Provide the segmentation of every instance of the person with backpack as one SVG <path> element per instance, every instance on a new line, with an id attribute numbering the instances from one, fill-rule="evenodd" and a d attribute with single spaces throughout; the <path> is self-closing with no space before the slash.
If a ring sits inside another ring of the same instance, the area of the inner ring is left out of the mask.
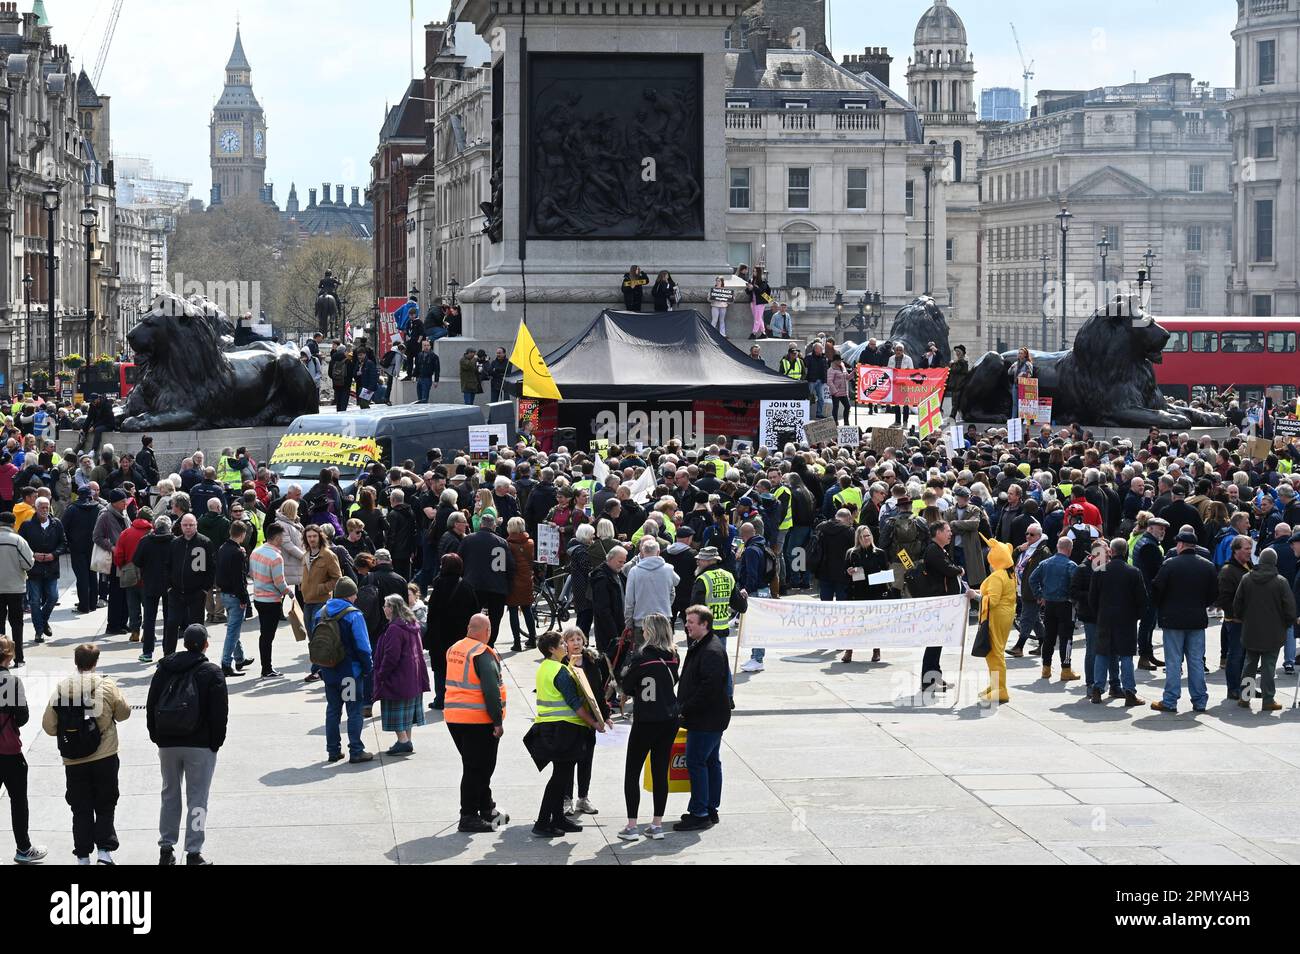
<path id="1" fill-rule="evenodd" d="M 344 576 L 335 583 L 333 598 L 328 601 L 312 623 L 312 633 L 308 648 L 312 663 L 320 668 L 326 696 L 326 728 L 327 761 L 333 763 L 342 760 L 340 720 L 346 707 L 349 756 L 349 764 L 372 762 L 374 755 L 365 750 L 362 738 L 363 723 L 363 686 L 372 673 L 371 643 L 363 614 L 355 605 L 359 587 L 350 579 Z"/>
<path id="2" fill-rule="evenodd" d="M 354 356 L 340 343 L 331 353 L 328 366 L 328 375 L 334 392 L 336 412 L 347 411 L 352 381 L 356 374 L 356 362 Z"/>
<path id="3" fill-rule="evenodd" d="M 74 662 L 77 672 L 61 681 L 50 699 L 42 719 L 42 729 L 48 735 L 55 737 L 65 770 L 66 800 L 72 811 L 74 852 L 78 864 L 90 865 L 92 852 L 96 849 L 98 864 L 114 865 L 112 854 L 119 846 L 114 824 L 115 811 L 119 796 L 118 778 L 120 765 L 116 724 L 129 718 L 131 711 L 121 691 L 113 680 L 95 673 L 101 651 L 94 644 L 81 644 L 74 651 Z"/>
<path id="4" fill-rule="evenodd" d="M 902 595 L 916 595 L 909 592 L 907 577 L 920 563 L 928 538 L 928 532 L 924 521 L 914 514 L 908 499 L 908 492 L 902 484 L 895 484 L 893 493 L 895 505 L 887 518 L 882 514 L 881 549 L 885 552 L 895 576 L 894 588 Z"/>
<path id="5" fill-rule="evenodd" d="M 29 709 L 22 681 L 10 671 L 15 659 L 16 646 L 13 639 L 0 634 L 0 788 L 7 793 L 10 804 L 11 825 L 16 844 L 14 860 L 18 864 L 29 864 L 41 861 L 49 854 L 45 847 L 32 844 L 29 837 L 29 811 L 27 794 L 28 778 L 28 764 L 22 753 L 20 730 L 29 721 Z"/>
<path id="6" fill-rule="evenodd" d="M 226 738 L 228 717 L 228 694 L 224 676 L 218 666 L 207 659 L 208 635 L 204 624 L 188 625 L 182 636 L 183 649 L 162 659 L 151 680 L 145 711 L 150 740 L 158 747 L 163 785 L 159 829 L 160 866 L 176 865 L 174 849 L 180 835 L 182 783 L 185 791 L 186 811 L 185 841 L 186 865 L 210 865 L 201 853 L 205 838 L 209 791 L 218 753 Z"/>
<path id="7" fill-rule="evenodd" d="M 771 599 L 778 587 L 779 564 L 774 552 L 752 523 L 746 522 L 740 526 L 741 549 L 737 562 L 737 583 L 741 589 L 756 598 Z M 765 649 L 761 647 L 751 647 L 751 657 L 741 667 L 742 671 L 750 673 L 762 672 L 764 668 Z"/>

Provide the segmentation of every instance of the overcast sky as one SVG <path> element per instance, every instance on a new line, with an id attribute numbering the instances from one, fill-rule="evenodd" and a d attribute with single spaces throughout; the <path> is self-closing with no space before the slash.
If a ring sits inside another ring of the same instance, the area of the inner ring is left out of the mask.
<path id="1" fill-rule="evenodd" d="M 149 155 L 159 173 L 192 181 L 192 196 L 209 197 L 208 116 L 221 91 L 238 15 L 256 93 L 268 120 L 268 174 L 281 207 L 294 180 L 305 205 L 307 188 L 322 183 L 365 186 L 386 104 L 398 101 L 410 77 L 409 0 L 125 0 L 99 89 L 112 97 L 112 138 L 115 153 Z M 1188 72 L 1217 86 L 1232 84 L 1234 5 L 1226 0 L 1175 0 L 1063 2 L 1054 0 L 952 0 L 952 8 L 964 18 L 977 68 L 976 88 L 1022 85 L 1020 64 L 1009 24 L 1015 21 L 1027 59 L 1035 60 L 1032 88 L 1088 88 L 1171 72 Z M 868 46 L 886 45 L 894 56 L 893 87 L 906 94 L 905 73 L 916 21 L 929 5 L 921 0 L 889 3 L 830 0 L 833 49 L 837 58 Z M 114 0 L 45 0 L 57 43 L 66 43 L 90 71 L 97 57 Z M 416 24 L 446 18 L 447 0 L 415 0 Z M 481 62 L 487 49 L 476 40 L 467 52 L 471 63 Z"/>

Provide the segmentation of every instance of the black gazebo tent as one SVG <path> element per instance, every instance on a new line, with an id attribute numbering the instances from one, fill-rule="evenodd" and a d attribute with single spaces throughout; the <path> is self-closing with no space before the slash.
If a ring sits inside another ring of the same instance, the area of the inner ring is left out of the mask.
<path id="1" fill-rule="evenodd" d="M 693 310 L 647 313 L 606 310 L 571 340 L 543 357 L 565 401 L 594 401 L 796 400 L 809 398 L 807 384 L 790 379 L 766 367 L 758 365 L 715 330 L 699 312 Z M 513 397 L 522 395 L 522 374 L 517 370 L 505 378 L 505 392 Z"/>

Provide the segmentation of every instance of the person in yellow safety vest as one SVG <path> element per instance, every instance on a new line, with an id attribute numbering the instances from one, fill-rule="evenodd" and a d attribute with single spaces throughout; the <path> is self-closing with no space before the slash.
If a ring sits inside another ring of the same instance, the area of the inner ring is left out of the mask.
<path id="1" fill-rule="evenodd" d="M 226 487 L 237 490 L 241 488 L 243 483 L 242 470 L 232 448 L 227 447 L 222 449 L 218 459 L 217 480 Z"/>
<path id="2" fill-rule="evenodd" d="M 781 520 L 778 527 L 779 531 L 784 532 L 789 530 L 793 526 L 792 491 L 786 484 L 781 483 L 771 492 L 783 508 Z"/>
<path id="3" fill-rule="evenodd" d="M 582 466 L 583 477 L 577 481 L 573 482 L 571 486 L 575 495 L 579 490 L 586 489 L 589 497 L 593 497 L 600 485 L 594 478 L 593 474 L 594 470 L 594 463 L 590 462 L 586 462 Z"/>
<path id="4" fill-rule="evenodd" d="M 795 381 L 803 381 L 806 377 L 806 368 L 797 346 L 792 345 L 789 349 L 786 357 L 781 360 L 779 366 L 779 373 Z"/>
<path id="5" fill-rule="evenodd" d="M 487 643 L 492 630 L 489 616 L 479 613 L 470 618 L 465 637 L 453 644 L 445 653 L 445 671 L 435 664 L 435 688 L 444 692 L 443 700 L 444 720 L 462 760 L 461 797 L 459 831 L 470 833 L 490 832 L 509 822 L 509 816 L 497 810 L 491 791 L 491 778 L 495 768 L 506 709 L 507 694 L 502 674 L 500 656 Z"/>
<path id="6" fill-rule="evenodd" d="M 576 766 L 594 737 L 583 729 L 587 728 L 604 733 L 607 727 L 603 719 L 591 712 L 573 669 L 567 663 L 567 653 L 561 633 L 551 631 L 539 637 L 538 648 L 545 656 L 536 673 L 536 717 L 525 741 L 539 768 L 550 762 L 552 773 L 544 792 L 537 819 L 531 831 L 537 837 L 550 838 L 581 831 L 583 827 L 564 816 L 563 803 L 566 794 L 572 790 Z"/>
<path id="7" fill-rule="evenodd" d="M 853 514 L 855 521 L 860 513 L 863 501 L 862 491 L 858 486 L 854 485 L 851 477 L 847 474 L 843 474 L 839 479 L 840 489 L 832 498 L 835 510 L 848 509 Z"/>
<path id="8" fill-rule="evenodd" d="M 703 547 L 697 555 L 697 578 L 692 590 L 691 603 L 706 606 L 713 615 L 712 626 L 713 634 L 725 648 L 731 629 L 732 620 L 739 614 L 743 614 L 748 609 L 748 593 L 738 586 L 734 576 L 729 572 L 721 568 L 721 555 L 717 547 Z M 728 694 L 732 695 L 733 685 L 731 672 L 728 668 Z"/>

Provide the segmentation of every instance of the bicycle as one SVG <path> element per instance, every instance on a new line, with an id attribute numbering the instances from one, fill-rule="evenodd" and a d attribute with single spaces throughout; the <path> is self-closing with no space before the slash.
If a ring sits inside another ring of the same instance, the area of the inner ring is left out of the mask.
<path id="1" fill-rule="evenodd" d="M 539 632 L 546 632 L 558 628 L 570 618 L 572 602 L 570 578 L 568 572 L 558 572 L 548 577 L 535 575 L 533 598 L 534 615 Z M 538 564 L 544 568 L 549 565 Z"/>

